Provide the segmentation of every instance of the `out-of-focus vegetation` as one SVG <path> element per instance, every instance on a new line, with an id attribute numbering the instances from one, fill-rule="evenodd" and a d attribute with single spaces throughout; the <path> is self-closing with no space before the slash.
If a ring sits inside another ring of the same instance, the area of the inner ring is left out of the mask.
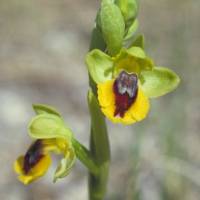
<path id="1" fill-rule="evenodd" d="M 52 168 L 45 178 L 27 187 L 18 182 L 12 168 L 12 164 L 19 153 L 23 153 L 30 143 L 26 130 L 27 123 L 33 114 L 30 103 L 45 103 L 53 105 L 59 109 L 76 134 L 77 138 L 87 145 L 89 134 L 89 120 L 86 101 L 87 83 L 87 74 L 84 64 L 84 57 L 88 49 L 93 21 L 100 1 L 86 0 L 69 1 L 65 0 L 60 1 L 50 0 L 0 0 L 0 105 L 0 163 L 1 167 L 0 190 L 0 199 L 11 200 L 34 200 L 38 199 L 49 200 L 82 200 L 87 199 L 87 175 L 86 170 L 78 161 L 72 173 L 65 179 L 55 184 L 51 183 Z M 151 57 L 155 58 L 158 65 L 170 67 L 179 74 L 182 80 L 180 87 L 174 92 L 152 102 L 151 112 L 147 120 L 130 127 L 115 126 L 108 122 L 112 151 L 112 161 L 107 200 L 198 200 L 200 195 L 200 112 L 200 93 L 198 81 L 200 80 L 199 43 L 199 35 L 200 1 L 176 0 L 165 0 L 155 1 L 141 0 L 139 19 L 141 32 L 145 33 L 146 41 L 146 47 Z"/>

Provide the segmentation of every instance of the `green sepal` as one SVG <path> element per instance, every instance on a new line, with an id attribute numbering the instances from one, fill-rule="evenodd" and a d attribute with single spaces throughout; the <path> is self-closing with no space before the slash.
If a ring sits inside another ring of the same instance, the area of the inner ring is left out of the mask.
<path id="1" fill-rule="evenodd" d="M 59 117 L 53 114 L 42 114 L 38 115 L 32 119 L 28 127 L 29 133 L 29 134 L 32 138 L 39 139 L 58 138 L 65 138 L 69 140 L 71 140 L 72 134 L 71 130 L 65 126 L 64 121 Z"/>
<path id="2" fill-rule="evenodd" d="M 121 48 L 123 43 L 123 39 L 125 31 L 125 25 L 123 17 L 121 12 L 118 6 L 111 2 L 113 1 L 103 0 L 101 5 L 100 14 L 100 24 L 103 37 L 107 45 L 108 53 L 111 55 L 115 55 L 119 52 Z"/>
<path id="3" fill-rule="evenodd" d="M 133 37 L 135 32 L 137 31 L 139 24 L 138 20 L 137 19 L 133 21 L 133 22 L 128 29 L 128 30 L 124 38 L 124 41 L 131 40 Z"/>
<path id="4" fill-rule="evenodd" d="M 128 27 L 132 24 L 136 17 L 138 12 L 138 0 L 116 0 L 115 2 L 116 4 L 120 9 L 124 18 L 125 24 L 126 22 L 126 27 Z"/>
<path id="5" fill-rule="evenodd" d="M 152 69 L 154 66 L 154 64 L 152 60 L 148 57 L 146 55 L 143 49 L 139 47 L 132 47 L 128 49 L 123 48 L 117 56 L 115 57 L 114 62 L 114 76 L 117 76 L 121 70 L 125 70 L 130 73 L 134 73 L 139 74 L 144 70 L 152 70 Z"/>
<path id="6" fill-rule="evenodd" d="M 49 114 L 53 114 L 58 116 L 61 117 L 61 114 L 53 107 L 48 105 L 42 104 L 33 104 L 32 106 L 36 114 L 45 114 L 43 113 Z"/>
<path id="7" fill-rule="evenodd" d="M 180 78 L 171 70 L 167 68 L 161 67 L 156 67 L 151 71 L 143 71 L 140 76 L 140 82 L 142 89 L 147 96 L 152 98 L 161 96 L 172 91 L 177 87 L 180 82 Z"/>
<path id="8" fill-rule="evenodd" d="M 142 48 L 144 51 L 144 44 L 145 42 L 144 35 L 141 35 L 137 36 L 130 46 L 131 48 L 133 46 Z"/>
<path id="9" fill-rule="evenodd" d="M 113 62 L 111 57 L 110 57 L 106 54 L 99 50 L 95 49 L 87 54 L 86 58 L 86 62 L 90 75 L 95 82 L 96 83 L 101 83 L 107 81 L 105 80 L 109 80 L 112 78 Z"/>
<path id="10" fill-rule="evenodd" d="M 73 167 L 76 160 L 76 156 L 73 148 L 72 146 L 69 151 L 69 148 L 66 156 L 65 154 L 65 157 L 61 159 L 61 160 L 54 174 L 54 177 L 53 182 L 55 183 L 59 178 L 63 178 L 67 176 L 70 172 L 72 168 Z"/>

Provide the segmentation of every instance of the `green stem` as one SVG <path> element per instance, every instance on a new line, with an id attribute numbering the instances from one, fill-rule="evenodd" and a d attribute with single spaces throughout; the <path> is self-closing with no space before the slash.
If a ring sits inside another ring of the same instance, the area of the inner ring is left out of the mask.
<path id="1" fill-rule="evenodd" d="M 89 190 L 89 200 L 103 200 L 105 196 L 106 192 L 108 178 L 109 170 L 110 156 L 109 141 L 107 133 L 107 129 L 104 116 L 101 111 L 98 102 L 96 98 L 97 94 L 97 90 L 96 85 L 90 76 L 89 77 L 89 81 L 90 87 L 93 91 L 89 91 L 88 98 L 88 105 L 90 110 L 91 120 L 91 124 L 90 147 L 91 153 L 93 157 L 93 158 L 98 165 L 99 169 L 99 173 L 97 175 L 93 173 L 89 172 L 89 184 L 88 182 Z M 95 49 L 99 49 L 103 51 L 105 51 L 106 47 L 105 43 L 98 27 L 94 27 L 92 34 L 92 37 L 90 46 L 90 50 Z"/>
<path id="2" fill-rule="evenodd" d="M 108 136 L 107 135 L 107 130 L 106 126 L 105 119 L 99 107 L 98 102 L 95 96 L 92 91 L 89 91 L 88 98 L 88 102 L 90 110 L 91 118 L 91 132 L 90 143 L 91 153 L 99 168 L 99 172 L 97 176 L 91 173 L 89 175 L 89 199 L 92 200 L 103 200 L 104 197 L 106 193 L 107 183 L 109 171 L 110 153 Z"/>
<path id="3" fill-rule="evenodd" d="M 94 176 L 98 176 L 99 172 L 99 168 L 97 164 L 94 160 L 90 152 L 81 144 L 74 138 L 72 138 L 72 142 L 75 150 L 76 155 L 81 162 L 87 167 L 91 174 L 96 175 Z"/>

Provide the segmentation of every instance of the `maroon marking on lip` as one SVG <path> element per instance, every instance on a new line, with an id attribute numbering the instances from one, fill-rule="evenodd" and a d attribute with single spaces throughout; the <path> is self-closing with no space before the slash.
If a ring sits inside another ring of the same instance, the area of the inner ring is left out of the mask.
<path id="1" fill-rule="evenodd" d="M 115 104 L 116 108 L 115 109 L 114 116 L 116 116 L 118 115 L 123 118 L 125 113 L 135 101 L 137 96 L 138 90 L 138 79 L 136 74 L 130 74 L 124 71 L 122 71 L 119 75 L 115 81 L 113 86 L 113 90 L 115 95 Z"/>
<path id="2" fill-rule="evenodd" d="M 40 140 L 36 140 L 31 146 L 26 153 L 24 157 L 24 160 L 23 169 L 26 175 L 27 174 L 28 174 L 31 169 L 37 164 L 44 155 L 42 153 L 42 141 Z"/>

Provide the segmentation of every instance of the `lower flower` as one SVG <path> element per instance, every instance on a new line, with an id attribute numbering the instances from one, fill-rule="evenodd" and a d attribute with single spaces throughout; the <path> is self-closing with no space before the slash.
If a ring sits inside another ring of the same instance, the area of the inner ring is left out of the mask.
<path id="1" fill-rule="evenodd" d="M 42 176 L 46 173 L 51 163 L 51 158 L 49 154 L 51 152 L 62 154 L 63 154 L 67 157 L 71 157 L 69 158 L 74 161 L 74 154 L 66 140 L 58 138 L 59 139 L 55 138 L 56 139 L 39 139 L 34 142 L 28 150 L 25 155 L 19 156 L 19 158 L 15 161 L 14 165 L 14 169 L 17 174 L 19 175 L 18 177 L 21 182 L 25 184 L 28 184 Z"/>
<path id="2" fill-rule="evenodd" d="M 138 78 L 136 74 L 132 73 L 127 73 L 126 71 L 122 71 L 117 78 L 98 84 L 98 98 L 100 106 L 102 111 L 108 119 L 115 123 L 130 124 L 143 120 L 147 115 L 149 111 L 149 107 L 150 107 L 148 98 L 144 94 L 138 84 Z"/>

